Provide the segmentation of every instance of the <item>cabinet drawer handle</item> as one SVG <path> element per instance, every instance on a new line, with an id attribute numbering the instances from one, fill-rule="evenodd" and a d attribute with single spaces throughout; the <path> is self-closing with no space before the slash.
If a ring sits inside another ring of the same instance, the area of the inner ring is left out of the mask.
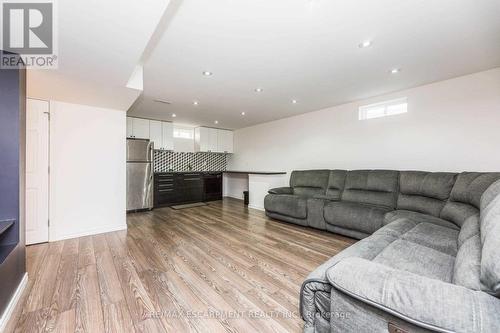
<path id="1" fill-rule="evenodd" d="M 182 180 L 189 181 L 199 181 L 202 179 L 200 178 L 185 178 Z"/>
<path id="2" fill-rule="evenodd" d="M 172 189 L 162 189 L 158 190 L 158 192 L 170 192 L 174 190 Z"/>

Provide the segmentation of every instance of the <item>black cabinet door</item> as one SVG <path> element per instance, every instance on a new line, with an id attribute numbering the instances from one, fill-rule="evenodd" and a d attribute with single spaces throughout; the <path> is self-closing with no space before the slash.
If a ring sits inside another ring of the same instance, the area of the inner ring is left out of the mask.
<path id="1" fill-rule="evenodd" d="M 181 201 L 186 203 L 191 202 L 198 202 L 203 201 L 203 175 L 199 173 L 182 173 L 176 180 L 176 187 L 179 191 L 179 195 L 180 195 L 182 199 Z"/>
<path id="2" fill-rule="evenodd" d="M 222 199 L 222 173 L 215 173 L 213 174 L 206 174 L 204 177 L 204 201 L 213 201 Z"/>

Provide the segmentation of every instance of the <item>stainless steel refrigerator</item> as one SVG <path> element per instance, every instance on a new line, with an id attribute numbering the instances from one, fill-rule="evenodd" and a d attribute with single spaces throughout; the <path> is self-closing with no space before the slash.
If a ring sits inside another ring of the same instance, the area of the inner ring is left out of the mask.
<path id="1" fill-rule="evenodd" d="M 149 210 L 153 208 L 153 142 L 146 139 L 127 139 L 127 211 Z"/>

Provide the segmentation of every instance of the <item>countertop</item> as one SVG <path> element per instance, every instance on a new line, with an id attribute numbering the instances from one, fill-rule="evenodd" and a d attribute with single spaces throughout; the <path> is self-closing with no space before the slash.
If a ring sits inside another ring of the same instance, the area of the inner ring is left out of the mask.
<path id="1" fill-rule="evenodd" d="M 282 172 L 264 171 L 253 171 L 235 170 L 227 170 L 222 172 L 227 173 L 244 174 L 248 174 L 267 175 L 279 175 L 286 174 L 286 172 Z"/>
<path id="2" fill-rule="evenodd" d="M 208 174 L 221 173 L 242 174 L 247 174 L 268 175 L 281 175 L 286 174 L 286 172 L 266 171 L 256 171 L 236 170 L 214 171 L 200 171 L 193 170 L 189 171 L 172 171 L 158 172 L 154 172 L 154 174 L 180 174 L 191 173 Z"/>
<path id="3" fill-rule="evenodd" d="M 209 174 L 222 173 L 225 171 L 200 171 L 193 170 L 189 171 L 170 171 L 158 172 L 154 172 L 154 174 L 181 174 L 192 173 L 205 174 Z"/>

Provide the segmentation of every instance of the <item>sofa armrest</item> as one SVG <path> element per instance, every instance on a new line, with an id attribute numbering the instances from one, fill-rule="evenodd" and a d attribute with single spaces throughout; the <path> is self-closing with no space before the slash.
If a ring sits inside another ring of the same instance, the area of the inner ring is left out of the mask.
<path id="1" fill-rule="evenodd" d="M 293 194 L 293 188 L 289 187 L 281 187 L 277 188 L 274 188 L 269 190 L 268 193 L 271 194 Z"/>
<path id="2" fill-rule="evenodd" d="M 496 332 L 500 326 L 500 300 L 484 292 L 471 290 L 464 287 L 425 277 L 412 273 L 395 269 L 360 258 L 345 258 L 327 271 L 327 278 L 334 288 L 352 297 L 413 324 L 431 330 L 441 332 Z"/>

